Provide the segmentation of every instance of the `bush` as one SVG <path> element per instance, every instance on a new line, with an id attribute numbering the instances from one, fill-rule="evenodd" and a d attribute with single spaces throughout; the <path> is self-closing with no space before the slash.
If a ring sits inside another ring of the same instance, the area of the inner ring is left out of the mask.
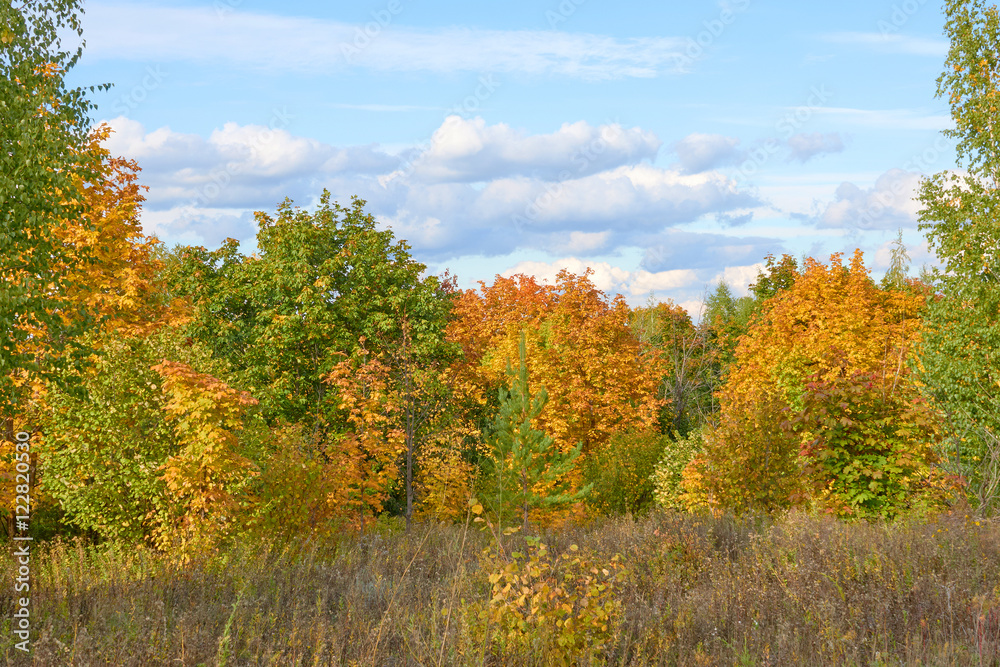
<path id="1" fill-rule="evenodd" d="M 616 555 L 608 561 L 600 561 L 581 552 L 575 543 L 567 551 L 558 556 L 536 538 L 528 538 L 526 553 L 514 552 L 506 558 L 501 550 L 487 549 L 484 555 L 483 569 L 490 573 L 491 597 L 479 615 L 483 636 L 490 636 L 499 655 L 545 655 L 547 664 L 576 665 L 582 656 L 596 657 L 614 637 L 621 620 L 621 602 L 616 598 L 618 580 L 622 575 L 620 557 Z"/>
<path id="2" fill-rule="evenodd" d="M 675 430 L 673 438 L 666 443 L 660 460 L 656 465 L 650 479 L 654 489 L 653 493 L 656 504 L 662 508 L 673 509 L 687 509 L 687 505 L 682 496 L 683 492 L 682 483 L 684 470 L 695 457 L 703 451 L 704 443 L 701 429 L 695 429 L 682 438 Z"/>
<path id="3" fill-rule="evenodd" d="M 593 485 L 587 503 L 602 514 L 610 515 L 641 514 L 650 509 L 654 501 L 654 485 L 651 477 L 669 439 L 651 430 L 637 432 L 622 432 L 614 434 L 600 449 L 586 456 L 583 466 L 585 482 Z"/>

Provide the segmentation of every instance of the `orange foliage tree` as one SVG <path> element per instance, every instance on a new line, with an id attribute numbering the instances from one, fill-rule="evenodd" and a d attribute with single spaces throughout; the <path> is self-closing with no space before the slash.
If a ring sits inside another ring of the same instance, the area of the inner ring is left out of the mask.
<path id="1" fill-rule="evenodd" d="M 351 357 L 345 357 L 325 379 L 337 389 L 340 409 L 344 412 L 351 430 L 334 436 L 323 449 L 328 461 L 328 503 L 347 523 L 363 532 L 366 522 L 380 512 L 399 478 L 398 459 L 406 448 L 406 433 L 399 420 L 402 407 L 399 395 L 393 392 L 390 367 L 380 355 L 369 353 L 361 339 L 359 350 Z"/>
<path id="2" fill-rule="evenodd" d="M 807 407 L 816 415 L 816 394 L 806 384 L 820 388 L 863 376 L 868 390 L 890 398 L 911 385 L 906 365 L 917 339 L 923 297 L 916 289 L 880 289 L 870 280 L 859 249 L 845 267 L 839 254 L 832 255 L 829 267 L 809 258 L 794 284 L 767 301 L 736 349 L 736 363 L 719 395 L 722 409 L 719 421 L 705 432 L 705 451 L 686 470 L 689 498 L 710 500 L 718 505 L 739 510 L 752 508 L 768 510 L 801 501 L 815 491 L 809 484 L 829 489 L 828 469 L 807 465 L 806 455 L 825 459 L 831 451 L 815 444 L 828 441 L 820 417 L 812 420 L 813 428 L 793 430 L 788 421 Z M 873 412 L 889 419 L 901 419 L 916 413 L 897 401 L 893 406 Z M 926 439 L 913 445 L 924 460 L 931 456 Z M 890 474 L 890 470 L 869 470 L 872 475 Z M 811 477 L 801 474 L 806 467 L 815 474 Z"/>
<path id="3" fill-rule="evenodd" d="M 659 375 L 650 350 L 640 342 L 629 326 L 630 309 L 620 295 L 609 301 L 589 280 L 590 269 L 581 277 L 562 270 L 553 286 L 539 284 L 531 276 L 519 275 L 509 278 L 498 277 L 490 287 L 482 283 L 480 291 L 466 290 L 456 302 L 455 317 L 448 330 L 449 339 L 461 343 L 465 356 L 455 373 L 461 378 L 458 384 L 481 406 L 505 384 L 507 366 L 517 364 L 521 332 L 525 334 L 530 385 L 547 388 L 549 400 L 534 426 L 551 435 L 562 453 L 581 443 L 583 454 L 600 446 L 616 431 L 645 428 L 655 424 L 661 402 L 655 397 Z"/>

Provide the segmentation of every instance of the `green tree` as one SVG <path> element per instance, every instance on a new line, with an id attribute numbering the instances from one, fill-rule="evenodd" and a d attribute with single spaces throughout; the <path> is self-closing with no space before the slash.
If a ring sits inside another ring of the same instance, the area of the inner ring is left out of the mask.
<path id="1" fill-rule="evenodd" d="M 516 374 L 508 365 L 508 375 L 511 381 L 510 390 L 501 388 L 499 392 L 500 411 L 495 419 L 492 437 L 493 448 L 489 473 L 485 481 L 489 490 L 485 497 L 500 526 L 507 511 L 515 511 L 521 514 L 523 531 L 527 532 L 531 510 L 552 510 L 584 498 L 592 488 L 588 486 L 574 491 L 572 487 L 572 473 L 582 450 L 581 442 L 566 453 L 560 452 L 551 436 L 533 427 L 532 422 L 540 416 L 549 396 L 543 386 L 533 397 L 529 390 L 525 338 L 522 334 L 519 350 L 521 366 Z"/>
<path id="2" fill-rule="evenodd" d="M 261 403 L 268 421 L 302 422 L 319 431 L 328 427 L 336 408 L 335 397 L 328 396 L 330 385 L 323 380 L 343 358 L 358 350 L 362 339 L 371 353 L 390 352 L 401 359 L 447 356 L 443 330 L 452 304 L 447 291 L 436 276 L 421 277 L 427 267 L 411 259 L 406 242 L 395 240 L 390 230 L 378 230 L 373 216 L 364 212 L 364 201 L 354 198 L 349 209 L 332 202 L 325 190 L 314 213 L 302 210 L 286 199 L 278 208 L 276 218 L 258 211 L 257 252 L 249 257 L 239 253 L 237 241 L 229 239 L 216 251 L 188 247 L 177 252 L 183 260 L 174 264 L 169 288 L 174 296 L 190 296 L 198 314 L 189 328 L 190 336 L 207 344 L 217 356 L 227 359 Z"/>
<path id="3" fill-rule="evenodd" d="M 897 237 L 893 243 L 890 253 L 890 265 L 886 273 L 881 282 L 882 289 L 904 289 L 907 285 L 907 279 L 910 261 L 902 236 L 902 229 L 899 229 Z"/>
<path id="4" fill-rule="evenodd" d="M 759 271 L 755 283 L 750 285 L 750 290 L 756 302 L 757 310 L 764 301 L 775 296 L 780 292 L 791 288 L 799 274 L 800 270 L 798 262 L 790 255 L 784 254 L 780 260 L 776 260 L 772 254 L 768 254 L 765 258 L 765 271 Z"/>
<path id="5" fill-rule="evenodd" d="M 84 309 L 71 313 L 57 295 L 67 287 L 65 275 L 58 269 L 79 251 L 61 244 L 53 232 L 60 223 L 80 218 L 81 208 L 77 181 L 91 182 L 97 175 L 96 157 L 85 150 L 90 123 L 88 115 L 93 107 L 82 88 L 67 89 L 64 75 L 79 61 L 83 47 L 67 51 L 61 42 L 69 35 L 81 35 L 79 0 L 53 0 L 49 2 L 8 2 L 0 5 L 0 249 L 0 413 L 8 418 L 7 429 L 18 404 L 23 402 L 26 377 L 45 378 L 62 381 L 75 375 L 60 373 L 58 369 L 82 364 L 88 351 L 73 344 L 89 323 Z"/>
<path id="6" fill-rule="evenodd" d="M 1000 489 L 1000 453 L 996 445 L 1000 429 L 1000 403 L 995 399 L 1000 381 L 1000 214 L 1000 16 L 996 6 L 988 6 L 980 0 L 947 0 L 945 8 L 950 46 L 942 75 L 937 79 L 937 97 L 948 97 L 955 128 L 944 131 L 945 136 L 957 140 L 957 159 L 965 174 L 952 171 L 935 174 L 922 182 L 919 199 L 923 205 L 920 215 L 920 227 L 943 266 L 931 274 L 941 297 L 930 301 L 922 337 L 922 354 L 917 368 L 927 391 L 947 414 L 949 424 L 948 459 L 951 469 L 967 478 L 973 498 L 985 511 L 996 508 Z"/>
<path id="7" fill-rule="evenodd" d="M 54 497 L 66 512 L 69 522 L 105 538 L 129 544 L 148 540 L 171 525 L 172 503 L 162 467 L 181 450 L 181 442 L 167 415 L 163 379 L 152 367 L 165 359 L 186 363 L 222 376 L 226 371 L 225 361 L 212 359 L 203 345 L 186 345 L 184 334 L 166 327 L 144 338 L 109 336 L 99 343 L 103 352 L 94 367 L 84 372 L 82 382 L 87 394 L 81 398 L 54 387 L 48 398 L 49 408 L 39 423 L 45 434 L 37 443 L 43 465 L 40 477 L 44 491 Z"/>
<path id="8" fill-rule="evenodd" d="M 302 424 L 309 429 L 315 449 L 322 452 L 356 429 L 345 418 L 335 386 L 325 380 L 345 358 L 379 359 L 384 366 L 385 400 L 393 402 L 393 425 L 404 433 L 402 507 L 392 506 L 412 519 L 414 504 L 414 481 L 419 462 L 419 449 L 444 402 L 440 374 L 459 349 L 446 341 L 444 332 L 452 307 L 453 287 L 436 276 L 423 276 L 426 266 L 413 260 L 406 243 L 395 239 L 390 230 L 380 230 L 360 199 L 354 198 L 350 207 L 339 206 L 325 190 L 315 211 L 304 211 L 287 200 L 279 205 L 276 217 L 257 212 L 258 252 L 248 257 L 239 252 L 237 241 L 229 239 L 219 249 L 185 248 L 174 251 L 168 283 L 171 296 L 189 296 L 197 310 L 196 319 L 189 327 L 190 335 L 230 362 L 241 381 L 260 400 L 262 413 L 271 425 L 281 422 Z"/>
<path id="9" fill-rule="evenodd" d="M 736 357 L 736 350 L 740 337 L 746 334 L 755 311 L 755 303 L 752 297 L 735 297 L 730 287 L 724 282 L 720 282 L 713 293 L 706 298 L 700 324 L 707 332 L 705 344 L 712 359 L 710 375 L 713 387 L 717 388 L 723 384 Z"/>

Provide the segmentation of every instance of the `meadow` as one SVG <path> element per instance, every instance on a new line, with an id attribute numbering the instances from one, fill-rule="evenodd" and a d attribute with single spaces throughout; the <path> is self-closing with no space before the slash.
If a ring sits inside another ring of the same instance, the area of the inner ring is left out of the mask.
<path id="1" fill-rule="evenodd" d="M 641 519 L 606 519 L 529 538 L 513 535 L 497 539 L 479 524 L 416 523 L 409 533 L 389 520 L 362 537 L 280 543 L 231 544 L 184 566 L 147 550 L 58 539 L 35 545 L 32 576 L 33 652 L 34 665 L 812 665 L 1000 665 L 1000 524 L 956 513 L 886 524 L 851 523 L 795 511 L 772 519 L 657 512 Z M 11 586 L 0 592 L 0 649 L 8 665 L 18 663 L 10 626 L 14 601 Z M 10 582 L 16 569 L 8 548 L 3 550 L 3 576 Z"/>

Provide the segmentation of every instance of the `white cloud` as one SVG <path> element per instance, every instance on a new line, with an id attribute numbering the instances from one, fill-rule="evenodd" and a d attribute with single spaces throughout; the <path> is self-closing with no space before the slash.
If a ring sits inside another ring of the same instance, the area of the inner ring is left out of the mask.
<path id="1" fill-rule="evenodd" d="M 763 271 L 765 265 L 760 262 L 754 264 L 745 266 L 733 266 L 727 267 L 713 278 L 712 283 L 716 284 L 723 282 L 729 286 L 735 296 L 745 296 L 749 295 L 749 285 L 755 282 L 759 272 Z"/>
<path id="2" fill-rule="evenodd" d="M 664 37 L 620 39 L 599 35 L 535 30 L 429 29 L 402 27 L 406 9 L 381 21 L 357 24 L 243 11 L 229 7 L 170 7 L 126 4 L 88 3 L 84 20 L 88 59 L 121 59 L 164 62 L 179 61 L 226 63 L 231 66 L 258 71 L 326 74 L 357 67 L 381 71 L 488 72 L 545 75 L 554 74 L 596 80 L 629 77 L 654 77 L 663 73 L 680 71 L 686 40 Z"/>
<path id="3" fill-rule="evenodd" d="M 914 199 L 921 180 L 921 174 L 892 168 L 880 176 L 871 188 L 862 188 L 851 182 L 844 182 L 836 189 L 834 201 L 826 206 L 818 220 L 819 227 L 829 227 L 867 229 L 889 229 L 915 227 L 920 204 Z"/>
<path id="4" fill-rule="evenodd" d="M 587 233 L 589 232 L 572 231 L 568 233 L 559 233 L 552 235 L 552 239 L 548 245 L 549 251 L 555 254 L 591 254 L 606 248 L 612 234 L 608 231 Z"/>
<path id="5" fill-rule="evenodd" d="M 738 150 L 739 139 L 716 134 L 707 134 L 693 133 L 674 144 L 673 149 L 680 159 L 682 167 L 687 173 L 698 173 L 719 167 L 738 163 L 743 157 L 743 153 Z"/>
<path id="6" fill-rule="evenodd" d="M 582 275 L 588 268 L 594 271 L 590 279 L 598 289 L 609 294 L 619 293 L 636 297 L 645 296 L 652 292 L 661 292 L 689 287 L 699 281 L 697 273 L 690 270 L 662 271 L 654 273 L 644 270 L 629 271 L 606 262 L 590 262 L 574 257 L 566 257 L 549 262 L 533 261 L 520 262 L 503 273 L 504 278 L 522 273 L 533 276 L 538 280 L 553 285 L 560 270 L 567 270 L 573 274 Z"/>
<path id="7" fill-rule="evenodd" d="M 782 243 L 775 238 L 759 236 L 734 236 L 725 234 L 685 231 L 670 229 L 655 234 L 640 237 L 638 246 L 645 248 L 642 267 L 653 272 L 676 269 L 692 269 L 711 272 L 704 275 L 708 279 L 725 266 L 745 266 L 758 261 L 769 253 L 778 255 L 783 249 Z"/>
<path id="8" fill-rule="evenodd" d="M 792 136 L 786 141 L 791 153 L 791 158 L 803 163 L 818 155 L 840 152 L 844 150 L 844 143 L 839 133 L 835 132 L 827 133 L 815 132 L 811 133 L 799 133 Z"/>
<path id="9" fill-rule="evenodd" d="M 553 253 L 592 257 L 627 246 L 649 248 L 662 243 L 662 231 L 672 226 L 735 211 L 742 213 L 760 202 L 718 171 L 687 174 L 646 162 L 660 144 L 654 135 L 641 129 L 571 123 L 549 134 L 530 134 L 502 125 L 488 125 L 481 119 L 447 118 L 428 145 L 409 150 L 412 168 L 400 168 L 401 157 L 387 154 L 378 146 L 338 147 L 263 126 L 228 123 L 205 138 L 164 127 L 148 131 L 139 122 L 116 117 L 108 148 L 114 153 L 138 160 L 143 167 L 142 182 L 150 186 L 144 219 L 156 220 L 155 229 L 166 240 L 192 242 L 192 235 L 203 229 L 200 244 L 212 245 L 228 235 L 245 240 L 253 233 L 250 211 L 270 211 L 288 196 L 301 206 L 312 206 L 324 187 L 342 204 L 355 195 L 368 201 L 367 210 L 400 238 L 406 239 L 425 261 L 479 254 L 498 256 L 524 248 L 546 248 Z M 725 252 L 718 247 L 684 256 L 680 266 L 642 266 L 648 272 L 692 268 L 690 262 L 732 258 L 759 249 L 759 244 L 730 241 Z M 581 161 L 580 155 L 592 155 L 591 162 Z"/>
<path id="10" fill-rule="evenodd" d="M 432 136 L 429 148 L 417 157 L 411 167 L 414 178 L 431 182 L 471 182 L 518 174 L 546 179 L 565 178 L 595 173 L 610 168 L 654 158 L 662 142 L 652 133 L 636 128 L 625 129 L 616 123 L 594 127 L 583 121 L 563 124 L 559 130 L 550 134 L 530 135 L 503 124 L 487 125 L 483 118 L 465 119 L 454 115 L 446 118 Z"/>
<path id="11" fill-rule="evenodd" d="M 398 165 L 399 159 L 370 146 L 336 148 L 312 139 L 294 136 L 282 129 L 264 126 L 227 123 L 206 139 L 197 135 L 174 132 L 167 126 L 149 132 L 138 122 L 122 117 L 107 121 L 114 131 L 106 145 L 112 153 L 137 160 L 143 169 L 142 181 L 151 187 L 147 197 L 147 207 L 152 209 L 171 208 L 181 205 L 238 208 L 272 207 L 286 196 L 313 194 L 316 177 L 346 172 L 361 174 L 386 171 Z"/>

